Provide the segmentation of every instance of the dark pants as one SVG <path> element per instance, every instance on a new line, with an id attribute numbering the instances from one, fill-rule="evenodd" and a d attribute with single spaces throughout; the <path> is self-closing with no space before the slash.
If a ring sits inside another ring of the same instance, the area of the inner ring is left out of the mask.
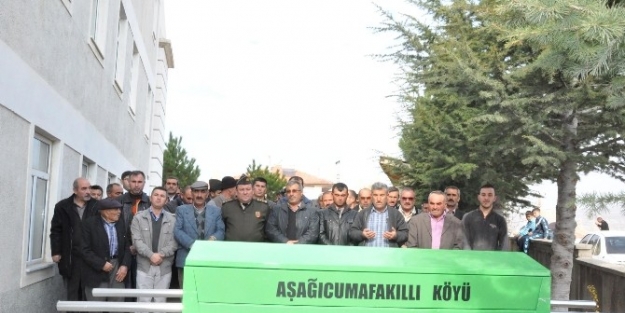
<path id="1" fill-rule="evenodd" d="M 85 300 L 84 287 L 82 283 L 82 269 L 83 263 L 82 259 L 78 258 L 74 254 L 74 258 L 71 269 L 71 277 L 63 277 L 64 284 L 67 292 L 67 301 L 81 301 Z"/>
<path id="2" fill-rule="evenodd" d="M 127 276 L 125 280 L 125 288 L 128 289 L 136 289 L 137 264 L 136 260 L 136 256 L 133 255 L 131 258 L 131 264 L 128 270 L 128 272 Z M 134 297 L 127 297 L 125 302 L 136 302 L 136 298 Z"/>

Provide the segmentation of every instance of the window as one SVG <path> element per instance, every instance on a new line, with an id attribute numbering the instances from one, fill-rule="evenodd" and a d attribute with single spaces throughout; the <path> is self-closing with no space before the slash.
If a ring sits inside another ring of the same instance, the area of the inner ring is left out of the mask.
<path id="1" fill-rule="evenodd" d="M 81 170 L 80 176 L 87 179 L 92 182 L 96 180 L 97 170 L 95 162 L 89 159 L 83 155 L 82 157 Z"/>
<path id="2" fill-rule="evenodd" d="M 86 178 L 88 179 L 89 175 L 89 165 L 85 162 L 82 163 L 81 177 Z"/>
<path id="3" fill-rule="evenodd" d="M 148 85 L 147 97 L 146 104 L 146 117 L 144 134 L 146 139 L 149 141 L 152 128 L 152 118 L 153 104 L 153 100 L 154 96 L 150 86 Z"/>
<path id="4" fill-rule="evenodd" d="M 30 216 L 28 240 L 27 264 L 39 263 L 43 261 L 45 242 L 48 194 L 50 175 L 50 171 L 51 149 L 52 143 L 48 140 L 36 134 L 33 140 L 31 166 L 31 172 L 29 184 L 30 190 L 29 198 L 30 206 Z"/>
<path id="5" fill-rule="evenodd" d="M 131 87 L 129 98 L 129 111 L 134 118 L 136 112 L 137 90 L 138 86 L 139 66 L 141 60 L 136 44 L 133 43 L 133 51 L 131 69 Z"/>
<path id="6" fill-rule="evenodd" d="M 123 5 L 123 3 L 120 7 L 118 26 L 117 44 L 116 51 L 115 79 L 114 82 L 115 86 L 120 93 L 123 92 L 124 86 L 124 78 L 126 70 L 126 56 L 128 37 L 128 22 Z"/>
<path id="7" fill-rule="evenodd" d="M 101 60 L 104 58 L 105 52 L 106 34 L 107 26 L 108 8 L 108 4 L 109 0 L 92 0 L 91 14 L 91 18 L 90 37 L 92 46 L 97 57 Z"/>
<path id="8" fill-rule="evenodd" d="M 109 172 L 107 182 L 107 186 L 111 184 L 111 183 L 115 183 L 116 181 L 116 176 L 110 173 Z"/>

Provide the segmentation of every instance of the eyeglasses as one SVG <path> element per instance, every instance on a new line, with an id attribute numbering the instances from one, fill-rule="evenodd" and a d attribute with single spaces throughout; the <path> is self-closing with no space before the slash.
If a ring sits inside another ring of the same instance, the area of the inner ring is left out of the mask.
<path id="1" fill-rule="evenodd" d="M 405 201 L 414 201 L 415 198 L 413 197 L 402 197 L 401 199 Z"/>
<path id="2" fill-rule="evenodd" d="M 286 190 L 285 193 L 290 194 L 296 193 L 301 191 L 298 189 L 289 189 L 291 190 Z"/>

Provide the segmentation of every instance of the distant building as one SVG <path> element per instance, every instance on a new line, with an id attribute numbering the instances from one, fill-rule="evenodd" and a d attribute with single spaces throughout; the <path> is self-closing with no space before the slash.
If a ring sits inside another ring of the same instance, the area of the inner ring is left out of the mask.
<path id="1" fill-rule="evenodd" d="M 304 181 L 305 186 L 303 192 L 306 197 L 310 199 L 316 199 L 322 193 L 332 188 L 333 182 L 329 181 L 295 169 L 288 168 L 284 168 L 281 166 L 274 166 L 269 170 L 272 172 L 278 171 L 280 173 L 288 180 L 291 176 L 297 176 L 301 177 Z"/>
<path id="2" fill-rule="evenodd" d="M 0 172 L 5 185 L 0 190 L 0 197 L 6 201 L 0 208 L 2 217 L 3 255 L 0 259 L 0 312 L 56 312 L 55 303 L 65 294 L 62 281 L 50 256 L 49 229 L 55 203 L 71 195 L 73 179 L 82 176 L 101 186 L 118 181 L 122 171 L 133 169 L 144 170 L 148 179 L 147 186 L 161 185 L 162 160 L 165 143 L 164 130 L 168 69 L 174 66 L 171 46 L 165 35 L 163 1 L 111 0 L 54 0 L 50 1 L 2 1 L 0 12 L 0 155 Z"/>

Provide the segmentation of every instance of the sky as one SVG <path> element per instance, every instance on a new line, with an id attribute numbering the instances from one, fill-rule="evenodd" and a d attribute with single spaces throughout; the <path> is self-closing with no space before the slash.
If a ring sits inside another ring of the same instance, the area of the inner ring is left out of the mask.
<path id="1" fill-rule="evenodd" d="M 380 155 L 400 157 L 398 121 L 406 116 L 403 108 L 392 96 L 399 89 L 395 82 L 398 66 L 371 56 L 388 52 L 396 42 L 392 33 L 377 34 L 370 28 L 380 26 L 386 19 L 379 14 L 376 4 L 388 11 L 422 17 L 423 13 L 403 0 L 380 0 L 375 3 L 362 0 L 183 0 L 165 2 L 166 31 L 174 52 L 175 67 L 169 71 L 166 120 L 168 130 L 183 138 L 182 145 L 197 162 L 202 171 L 201 180 L 242 174 L 253 160 L 263 165 L 297 169 L 327 180 L 344 182 L 352 189 L 359 189 L 377 181 L 390 183 L 377 163 Z M 596 191 L 623 191 L 624 184 L 604 175 L 592 174 L 581 178 L 578 187 L 578 194 Z M 543 183 L 533 187 L 546 197 L 540 200 L 546 215 L 554 221 L 557 189 L 554 183 Z M 621 227 L 625 227 L 622 216 L 616 214 Z"/>
<path id="2" fill-rule="evenodd" d="M 182 145 L 197 162 L 202 172 L 200 178 L 205 180 L 244 173 L 253 160 L 263 165 L 297 169 L 330 181 L 339 179 L 355 189 L 377 181 L 390 182 L 377 163 L 380 155 L 399 157 L 397 121 L 404 113 L 400 105 L 392 96 L 398 89 L 394 81 L 398 71 L 395 64 L 382 62 L 370 55 L 385 53 L 394 43 L 392 34 L 377 34 L 370 28 L 380 26 L 383 21 L 374 3 L 361 0 L 326 0 L 304 1 L 271 0 L 255 1 L 227 0 L 186 0 L 165 2 L 166 31 L 174 52 L 175 67 L 169 71 L 166 120 L 168 130 L 183 138 Z M 416 11 L 414 7 L 397 0 L 377 3 L 386 9 L 396 12 Z"/>

